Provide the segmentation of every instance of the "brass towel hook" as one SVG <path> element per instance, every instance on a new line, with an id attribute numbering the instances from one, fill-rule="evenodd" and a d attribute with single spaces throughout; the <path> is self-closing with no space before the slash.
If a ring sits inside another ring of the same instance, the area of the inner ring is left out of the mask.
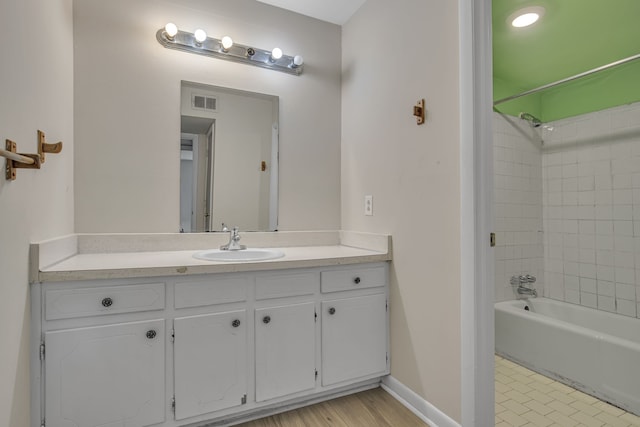
<path id="1" fill-rule="evenodd" d="M 7 180 L 16 180 L 16 169 L 20 168 L 35 169 L 40 169 L 41 165 L 40 156 L 36 154 L 29 154 L 17 153 L 17 143 L 7 139 L 5 144 L 6 150 L 0 150 L 0 156 L 5 157 L 6 158 L 5 175 Z"/>
<path id="2" fill-rule="evenodd" d="M 6 150 L 0 149 L 0 156 L 6 158 L 5 175 L 7 180 L 16 180 L 16 169 L 22 168 L 31 169 L 41 169 L 41 164 L 45 162 L 45 153 L 60 153 L 62 149 L 62 142 L 51 144 L 45 142 L 45 135 L 43 131 L 38 130 L 38 154 L 31 154 L 17 153 L 17 143 L 7 139 L 5 145 Z"/>
<path id="3" fill-rule="evenodd" d="M 45 163 L 45 153 L 60 153 L 62 149 L 62 142 L 52 143 L 45 143 L 45 136 L 44 131 L 38 130 L 38 152 L 40 156 L 41 163 Z"/>
<path id="4" fill-rule="evenodd" d="M 421 98 L 413 108 L 413 114 L 416 118 L 418 126 L 419 125 L 424 124 L 425 120 L 425 100 Z"/>

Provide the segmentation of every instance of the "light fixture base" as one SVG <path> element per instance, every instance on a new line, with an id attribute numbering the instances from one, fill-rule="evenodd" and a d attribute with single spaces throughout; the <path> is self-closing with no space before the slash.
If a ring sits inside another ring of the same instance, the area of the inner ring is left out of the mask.
<path id="1" fill-rule="evenodd" d="M 294 57 L 285 55 L 276 60 L 273 59 L 270 51 L 234 43 L 231 47 L 225 50 L 220 39 L 208 37 L 202 42 L 197 42 L 193 33 L 182 31 L 178 31 L 176 35 L 171 38 L 167 35 L 165 29 L 162 28 L 157 31 L 156 36 L 158 42 L 166 48 L 174 49 L 230 61 L 242 63 L 295 75 L 300 75 L 303 71 L 303 65 L 298 66 L 294 64 Z"/>

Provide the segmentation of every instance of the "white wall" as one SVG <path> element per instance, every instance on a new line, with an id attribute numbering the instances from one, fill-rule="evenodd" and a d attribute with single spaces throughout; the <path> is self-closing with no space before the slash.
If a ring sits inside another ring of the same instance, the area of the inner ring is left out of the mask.
<path id="1" fill-rule="evenodd" d="M 30 242 L 67 234 L 73 232 L 73 65 L 72 10 L 71 0 L 23 0 L 2 2 L 0 17 L 0 57 L 2 61 L 0 84 L 0 136 L 4 149 L 4 139 L 10 139 L 18 143 L 18 152 L 37 153 L 36 138 L 38 128 L 44 131 L 49 142 L 64 141 L 61 154 L 48 154 L 41 170 L 17 170 L 17 181 L 7 181 L 4 177 L 5 160 L 1 158 L 0 199 L 0 426 L 25 427 L 29 425 L 29 326 L 28 247 Z"/>
<path id="2" fill-rule="evenodd" d="M 348 230 L 392 233 L 394 258 L 392 272 L 390 304 L 391 328 L 391 375 L 459 423 L 461 417 L 460 244 L 460 151 L 458 87 L 458 2 L 369 0 L 343 28 L 342 164 L 342 228 Z M 415 103 L 422 98 L 426 99 L 427 123 L 418 127 L 412 114 Z M 373 194 L 374 216 L 364 216 L 364 197 Z"/>
<path id="3" fill-rule="evenodd" d="M 495 271 L 495 301 L 511 300 L 516 298 L 515 288 L 510 283 L 510 277 L 530 274 L 538 279 L 534 285 L 541 296 L 544 289 L 543 211 L 542 176 L 542 145 L 540 133 L 530 126 L 529 122 L 509 116 L 493 113 L 494 175 L 494 230 L 496 234 Z"/>
<path id="4" fill-rule="evenodd" d="M 640 317 L 640 103 L 636 103 L 549 123 L 553 131 L 544 131 L 545 149 L 543 156 L 544 178 L 544 208 L 546 295 L 552 298 L 634 317 Z"/>
<path id="5" fill-rule="evenodd" d="M 340 27 L 305 17 L 250 0 L 165 0 L 114 1 L 84 0 L 74 2 L 76 183 L 76 232 L 169 232 L 179 230 L 179 179 L 180 81 L 184 80 L 280 96 L 280 191 L 279 230 L 340 228 Z M 305 72 L 299 77 L 245 65 L 167 49 L 156 41 L 155 34 L 168 20 L 191 32 L 200 26 L 214 38 L 229 34 L 236 42 L 266 48 L 278 45 L 287 53 L 300 54 L 305 57 Z"/>

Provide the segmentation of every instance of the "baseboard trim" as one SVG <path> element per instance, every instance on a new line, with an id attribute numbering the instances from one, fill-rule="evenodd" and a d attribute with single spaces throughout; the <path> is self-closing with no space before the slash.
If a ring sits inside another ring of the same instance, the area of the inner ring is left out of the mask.
<path id="1" fill-rule="evenodd" d="M 382 388 L 431 427 L 461 427 L 460 425 L 432 404 L 424 399 L 392 376 L 388 376 L 383 378 L 381 386 Z"/>

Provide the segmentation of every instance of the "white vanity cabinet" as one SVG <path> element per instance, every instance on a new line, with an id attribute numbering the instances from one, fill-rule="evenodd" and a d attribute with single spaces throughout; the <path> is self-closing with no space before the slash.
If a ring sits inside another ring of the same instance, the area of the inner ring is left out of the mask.
<path id="1" fill-rule="evenodd" d="M 322 318 L 322 386 L 329 386 L 373 375 L 383 375 L 388 371 L 387 330 L 387 295 L 386 291 L 387 273 L 385 266 L 375 266 L 326 271 L 321 273 L 323 298 L 321 306 Z M 358 294 L 367 290 L 367 295 L 363 296 Z M 348 293 L 349 297 L 341 296 Z"/>
<path id="2" fill-rule="evenodd" d="M 246 404 L 247 384 L 247 369 L 246 310 L 219 313 L 178 318 L 174 320 L 174 353 L 175 401 L 180 403 L 175 405 L 175 419 L 179 420 L 236 406 Z"/>
<path id="3" fill-rule="evenodd" d="M 164 421 L 164 320 L 149 321 L 48 332 L 46 336 L 47 348 L 45 390 L 47 398 L 46 415 L 47 425 L 71 427 L 84 426 L 125 425 L 148 426 Z"/>
<path id="4" fill-rule="evenodd" d="M 246 299 L 253 277 L 245 274 L 222 274 L 205 276 L 178 282 L 173 285 L 175 314 L 172 333 L 174 360 L 174 411 L 176 420 L 181 420 L 246 404 L 248 384 L 248 348 Z M 193 313 L 195 309 L 205 313 L 185 316 L 184 313 Z"/>
<path id="5" fill-rule="evenodd" d="M 316 301 L 319 288 L 320 272 L 303 270 L 291 272 L 264 274 L 256 278 L 255 341 L 255 384 L 256 402 L 262 402 L 315 389 L 316 384 L 316 355 L 317 327 Z"/>
<path id="6" fill-rule="evenodd" d="M 44 414 L 35 420 L 46 419 L 46 426 L 72 427 L 83 426 L 151 426 L 165 421 L 165 320 L 155 318 L 156 312 L 143 317 L 153 317 L 149 320 L 125 322 L 116 321 L 107 325 L 81 326 L 95 322 L 98 316 L 110 310 L 121 313 L 164 308 L 164 284 L 149 284 L 130 288 L 118 287 L 51 290 L 44 292 L 45 306 L 44 319 L 53 319 L 50 325 L 64 325 L 58 330 L 45 328 L 43 341 L 46 345 L 41 347 L 40 356 L 43 360 L 45 407 Z M 86 319 L 74 320 L 81 313 Z M 68 303 L 76 300 L 76 305 Z"/>
<path id="7" fill-rule="evenodd" d="M 351 380 L 376 374 L 384 374 L 387 368 L 386 334 L 381 332 L 386 330 L 386 294 L 375 294 L 369 296 L 323 301 L 322 309 L 322 385 L 327 386 Z"/>
<path id="8" fill-rule="evenodd" d="M 374 386 L 389 372 L 388 353 L 388 267 L 386 262 L 364 264 L 160 277 L 32 284 L 34 344 L 42 342 L 41 350 L 33 352 L 33 406 L 32 427 L 166 427 L 199 426 L 214 422 L 223 425 L 261 413 L 274 412 L 282 408 Z"/>
<path id="9" fill-rule="evenodd" d="M 316 383 L 315 342 L 315 302 L 310 302 L 258 309 L 255 313 L 255 338 L 256 402 L 262 402 L 271 399 L 313 389 Z"/>

